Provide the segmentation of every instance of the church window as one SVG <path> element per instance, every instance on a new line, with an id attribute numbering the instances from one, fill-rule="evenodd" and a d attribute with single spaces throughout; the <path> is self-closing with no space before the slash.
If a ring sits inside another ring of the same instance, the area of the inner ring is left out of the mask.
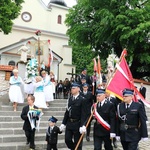
<path id="1" fill-rule="evenodd" d="M 62 22 L 62 16 L 60 15 L 58 15 L 58 24 L 61 24 Z"/>
<path id="2" fill-rule="evenodd" d="M 8 65 L 15 66 L 15 61 L 11 60 L 12 61 L 9 61 Z"/>

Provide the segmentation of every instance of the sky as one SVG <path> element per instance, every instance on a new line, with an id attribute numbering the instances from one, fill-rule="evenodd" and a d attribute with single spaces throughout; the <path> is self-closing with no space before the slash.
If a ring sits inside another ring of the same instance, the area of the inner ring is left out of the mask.
<path id="1" fill-rule="evenodd" d="M 70 7 L 71 7 L 76 4 L 76 0 L 64 0 L 69 8 Z M 41 0 L 47 5 L 48 4 L 50 0 Z"/>

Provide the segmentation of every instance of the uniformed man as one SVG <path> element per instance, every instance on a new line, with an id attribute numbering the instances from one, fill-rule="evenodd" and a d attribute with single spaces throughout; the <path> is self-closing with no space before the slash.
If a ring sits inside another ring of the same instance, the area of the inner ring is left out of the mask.
<path id="1" fill-rule="evenodd" d="M 85 102 L 87 110 L 87 116 L 89 119 L 89 117 L 91 113 L 91 108 L 93 104 L 93 96 L 91 92 L 89 91 L 88 90 L 88 85 L 89 84 L 85 83 L 82 85 L 83 91 L 82 93 L 81 91 L 81 95 L 85 98 Z M 86 140 L 89 141 L 90 141 L 90 135 L 91 121 L 93 120 L 91 120 L 87 128 L 86 136 Z"/>
<path id="2" fill-rule="evenodd" d="M 71 92 L 72 96 L 69 98 L 66 111 L 64 115 L 64 117 L 62 123 L 60 127 L 61 131 L 64 130 L 64 129 L 66 125 L 65 136 L 65 142 L 68 148 L 72 150 L 74 150 L 77 144 L 82 133 L 86 132 L 86 128 L 85 125 L 87 114 L 86 116 L 87 111 L 85 103 L 85 101 L 84 97 L 81 96 L 79 90 L 80 92 L 80 85 L 76 83 L 73 83 L 71 88 Z M 82 150 L 82 142 L 81 142 L 78 148 L 78 150 Z"/>
<path id="3" fill-rule="evenodd" d="M 113 148 L 111 144 L 111 138 L 114 138 L 116 135 L 116 118 L 115 109 L 114 105 L 105 98 L 105 91 L 104 89 L 100 89 L 96 91 L 97 93 L 97 103 L 93 104 L 94 114 L 94 118 L 95 116 L 96 122 L 94 124 L 94 150 L 102 150 L 102 142 L 104 142 L 104 146 L 105 150 L 113 150 Z"/>
<path id="4" fill-rule="evenodd" d="M 85 68 L 83 69 L 82 70 L 82 71 L 80 75 L 79 76 L 79 84 L 81 84 L 81 79 L 84 78 L 85 78 L 86 82 L 89 86 L 89 90 L 91 90 L 92 84 L 91 78 L 90 77 L 87 73 L 87 69 Z"/>
<path id="5" fill-rule="evenodd" d="M 137 150 L 138 146 L 138 144 L 141 139 L 146 140 L 148 139 L 147 127 L 146 122 L 146 116 L 142 106 L 139 102 L 134 102 L 133 99 L 133 95 L 134 91 L 130 89 L 124 89 L 123 94 L 123 102 L 119 104 L 117 109 L 119 120 L 119 130 L 118 134 L 120 137 L 121 143 L 124 150 Z M 117 138 L 119 138 L 118 136 Z"/>
<path id="6" fill-rule="evenodd" d="M 118 103 L 119 103 L 115 97 L 111 96 L 109 92 L 106 92 L 106 97 L 107 101 L 108 101 L 114 104 L 116 113 L 116 122 L 117 120 L 117 107 Z M 115 148 L 119 147 L 117 145 L 116 137 L 115 136 L 112 140 L 112 141 L 114 148 Z M 116 124 L 116 126 L 117 126 L 117 125 Z"/>

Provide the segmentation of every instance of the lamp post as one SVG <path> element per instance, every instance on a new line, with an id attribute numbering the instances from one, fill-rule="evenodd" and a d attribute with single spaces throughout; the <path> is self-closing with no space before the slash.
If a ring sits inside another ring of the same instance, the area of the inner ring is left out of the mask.
<path id="1" fill-rule="evenodd" d="M 40 40 L 41 32 L 42 31 L 38 30 L 34 33 L 38 36 L 38 70 L 40 74 L 40 58 L 41 52 L 40 49 L 41 51 L 40 44 Z"/>

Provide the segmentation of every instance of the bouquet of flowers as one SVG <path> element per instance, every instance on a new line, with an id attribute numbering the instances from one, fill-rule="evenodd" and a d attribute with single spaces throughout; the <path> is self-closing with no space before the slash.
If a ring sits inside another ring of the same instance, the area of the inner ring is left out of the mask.
<path id="1" fill-rule="evenodd" d="M 37 128 L 39 131 L 40 120 L 43 114 L 42 110 L 40 109 L 36 109 L 32 108 L 34 109 L 30 109 L 27 115 L 32 129 Z M 36 121 L 38 121 L 37 125 L 36 126 Z"/>
<path id="2" fill-rule="evenodd" d="M 29 60 L 26 66 L 28 77 L 28 78 L 38 76 L 38 63 L 36 59 L 35 58 L 31 58 L 33 59 Z"/>

